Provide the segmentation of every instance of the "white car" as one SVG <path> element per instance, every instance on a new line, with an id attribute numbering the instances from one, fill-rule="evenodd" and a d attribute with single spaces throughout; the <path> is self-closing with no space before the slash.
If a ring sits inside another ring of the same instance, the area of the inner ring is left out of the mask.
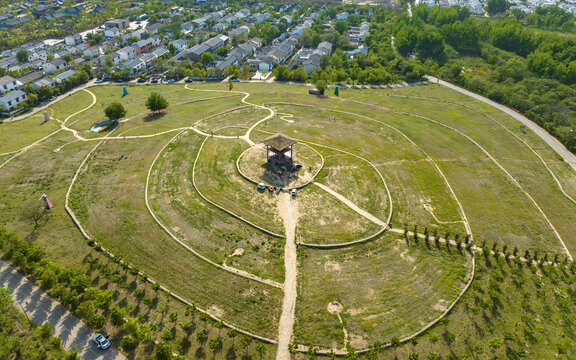
<path id="1" fill-rule="evenodd" d="M 297 192 L 297 190 L 296 189 L 292 189 L 291 193 L 292 197 L 292 198 L 296 198 Z"/>
<path id="2" fill-rule="evenodd" d="M 103 335 L 99 333 L 94 336 L 93 341 L 96 343 L 97 347 L 97 348 L 105 350 L 105 349 L 109 348 L 111 344 L 107 337 L 103 336 Z"/>

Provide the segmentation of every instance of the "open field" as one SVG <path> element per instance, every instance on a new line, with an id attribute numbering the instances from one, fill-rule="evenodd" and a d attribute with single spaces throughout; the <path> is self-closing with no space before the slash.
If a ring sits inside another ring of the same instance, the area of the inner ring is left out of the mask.
<path id="1" fill-rule="evenodd" d="M 44 118 L 43 111 L 30 116 L 22 120 L 11 122 L 0 123 L 0 134 L 2 134 L 2 140 L 0 143 L 0 153 L 15 151 L 20 149 L 52 133 L 60 128 L 56 119 L 63 120 L 69 116 L 83 109 L 91 104 L 92 100 L 91 96 L 83 90 L 56 103 L 47 108 L 46 111 L 53 120 L 43 124 Z"/>
<path id="2" fill-rule="evenodd" d="M 341 348 L 345 345 L 343 327 L 347 332 L 347 340 L 356 348 L 364 348 L 377 341 L 387 341 L 396 336 L 400 338 L 411 334 L 439 315 L 456 297 L 467 280 L 471 260 L 454 250 L 428 248 L 423 244 L 408 246 L 404 240 L 393 234 L 383 236 L 363 246 L 325 252 L 304 250 L 301 254 L 299 295 L 300 299 L 295 330 L 296 341 L 310 345 Z M 328 305 L 335 301 L 342 306 L 340 314 L 343 324 L 339 323 L 337 315 L 329 312 Z"/>
<path id="3" fill-rule="evenodd" d="M 117 291 L 113 304 L 131 309 L 148 324 L 158 324 L 154 337 L 167 330 L 173 333 L 170 345 L 187 358 L 211 357 L 222 359 L 256 352 L 256 344 L 228 337 L 221 325 L 186 313 L 186 305 L 158 293 L 121 267 L 92 249 L 64 210 L 65 197 L 78 170 L 78 176 L 70 191 L 70 207 L 89 236 L 109 251 L 138 268 L 175 293 L 226 322 L 272 340 L 281 339 L 285 305 L 293 295 L 296 302 L 291 344 L 344 351 L 347 343 L 358 349 L 412 334 L 440 315 L 461 293 L 472 269 L 470 253 L 392 232 L 407 228 L 463 240 L 470 229 L 475 244 L 503 251 L 544 255 L 576 255 L 576 202 L 576 175 L 543 141 L 509 117 L 487 105 L 437 85 L 380 90 L 340 90 L 340 97 L 307 95 L 308 87 L 258 83 L 238 83 L 232 92 L 223 84 L 131 86 L 123 99 L 120 86 L 95 86 L 68 97 L 48 108 L 52 117 L 62 120 L 90 105 L 96 97 L 94 106 L 70 118 L 65 125 L 90 142 L 75 138 L 71 131 L 62 130 L 32 146 L 0 169 L 0 224 L 29 238 L 57 262 L 88 273 L 94 286 Z M 385 351 L 382 358 L 407 358 L 410 353 L 477 358 L 497 357 L 526 358 L 573 358 L 568 343 L 576 337 L 570 329 L 573 272 L 565 268 L 535 267 L 479 255 L 476 280 L 449 314 L 412 344 Z M 277 131 L 295 138 L 305 173 L 315 173 L 323 157 L 324 165 L 316 180 L 298 191 L 297 196 L 283 204 L 275 194 L 258 192 L 255 185 L 239 175 L 235 162 L 247 148 L 247 156 L 239 161 L 241 170 L 257 180 L 265 162 L 262 148 L 249 148 Z M 0 165 L 17 150 L 38 141 L 61 127 L 55 120 L 43 125 L 40 113 L 17 122 L 0 124 Z M 117 129 L 103 134 L 88 134 L 89 127 L 104 118 L 103 107 L 119 100 L 129 111 Z M 336 244 L 363 239 L 381 230 L 392 206 L 392 230 L 371 240 L 344 248 L 318 250 L 301 244 Z M 168 109 L 151 117 L 145 106 L 146 97 L 157 90 L 171 102 Z M 41 193 L 47 193 L 54 205 L 49 218 L 42 218 L 35 230 L 33 214 Z M 187 332 L 167 317 L 171 311 L 195 323 L 194 330 Z M 213 355 L 197 332 L 201 329 L 222 346 Z M 135 358 L 151 355 L 153 347 L 140 345 L 134 354 Z M 263 345 L 266 360 L 275 356 L 276 345 Z M 104 329 L 118 338 L 126 333 L 107 324 Z M 133 295 L 136 289 L 144 290 L 147 305 Z M 289 290 L 290 279 L 296 279 L 297 295 Z M 497 347 L 489 340 L 498 337 L 505 342 Z M 249 140 L 246 131 L 254 125 Z M 279 235 L 271 236 L 258 227 Z"/>
<path id="4" fill-rule="evenodd" d="M 192 298 L 201 308 L 210 309 L 221 318 L 234 323 L 240 321 L 245 328 L 265 336 L 273 336 L 274 332 L 280 293 L 278 289 L 245 279 L 216 268 L 193 255 L 167 236 L 146 211 L 145 203 L 143 198 L 146 174 L 141 169 L 150 167 L 152 156 L 157 153 L 167 139 L 166 137 L 133 142 L 121 141 L 106 141 L 90 158 L 72 193 L 71 206 L 88 231 L 105 247 L 114 253 L 120 254 L 131 263 L 145 264 L 148 259 L 164 259 L 160 261 L 152 261 L 145 269 L 150 275 L 181 295 Z"/>
<path id="5" fill-rule="evenodd" d="M 205 143 L 196 163 L 196 183 L 199 191 L 216 203 L 230 210 L 234 213 L 266 229 L 276 233 L 282 232 L 283 226 L 276 210 L 276 198 L 258 193 L 254 184 L 248 183 L 237 173 L 235 161 L 248 146 L 245 142 L 235 139 L 219 140 L 208 139 Z"/>
<path id="6" fill-rule="evenodd" d="M 223 262 L 254 274 L 282 282 L 284 277 L 283 260 L 283 239 L 274 238 L 261 232 L 205 202 L 194 189 L 192 182 L 192 165 L 202 140 L 197 134 L 187 132 L 171 143 L 164 154 L 159 159 L 153 170 L 150 198 L 153 209 L 171 230 L 198 251 L 219 264 Z M 270 202 L 273 195 L 264 194 Z"/>
<path id="7" fill-rule="evenodd" d="M 365 238 L 378 232 L 381 228 L 381 226 L 372 222 L 348 207 L 332 195 L 316 186 L 310 186 L 298 192 L 298 225 L 297 230 L 299 241 L 306 243 L 321 244 L 334 244 L 347 242 Z"/>

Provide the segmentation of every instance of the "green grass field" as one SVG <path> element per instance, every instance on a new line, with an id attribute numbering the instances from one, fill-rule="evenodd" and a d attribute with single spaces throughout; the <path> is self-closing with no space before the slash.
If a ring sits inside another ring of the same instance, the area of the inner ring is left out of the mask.
<path id="1" fill-rule="evenodd" d="M 166 330 L 173 331 L 172 347 L 187 358 L 229 358 L 256 351 L 256 343 L 246 344 L 230 337 L 216 324 L 193 317 L 195 330 L 188 333 L 166 319 L 166 310 L 186 317 L 184 304 L 159 296 L 146 284 L 141 284 L 91 249 L 64 209 L 65 197 L 74 176 L 89 152 L 97 146 L 80 171 L 71 192 L 70 206 L 86 231 L 104 247 L 140 269 L 177 294 L 235 326 L 272 339 L 277 339 L 284 289 L 230 273 L 201 258 L 166 234 L 146 208 L 145 189 L 149 170 L 148 198 L 152 211 L 177 239 L 214 263 L 229 266 L 265 280 L 284 283 L 284 238 L 270 236 L 210 203 L 200 195 L 256 225 L 282 235 L 285 231 L 277 195 L 260 191 L 237 172 L 236 160 L 250 146 L 242 137 L 248 128 L 270 113 L 242 102 L 243 93 L 227 91 L 227 84 L 129 86 L 127 97 L 121 98 L 121 86 L 96 86 L 69 96 L 46 110 L 53 118 L 62 120 L 92 104 L 95 95 L 95 105 L 70 118 L 66 125 L 88 141 L 79 141 L 55 120 L 41 126 L 42 113 L 0 125 L 0 165 L 16 151 L 43 139 L 0 168 L 0 224 L 29 238 L 60 264 L 89 272 L 94 286 L 118 289 L 114 304 L 136 307 L 146 323 L 160 324 L 156 339 Z M 362 239 L 378 232 L 382 227 L 370 219 L 370 215 L 385 222 L 392 202 L 392 226 L 465 238 L 465 215 L 477 245 L 510 252 L 538 254 L 539 258 L 565 254 L 563 244 L 576 256 L 576 205 L 561 192 L 549 169 L 568 195 L 576 199 L 576 177 L 572 168 L 530 130 L 521 129 L 517 121 L 487 105 L 436 84 L 383 90 L 340 90 L 340 97 L 307 95 L 307 87 L 272 84 L 238 83 L 233 90 L 251 93 L 246 102 L 272 107 L 277 114 L 255 128 L 250 137 L 256 144 L 277 131 L 302 141 L 297 147 L 307 171 L 314 174 L 323 156 L 325 165 L 314 182 L 299 190 L 292 202 L 296 220 L 296 242 L 334 244 Z M 471 254 L 423 240 L 409 243 L 398 233 L 388 232 L 370 241 L 341 249 L 320 250 L 301 246 L 297 249 L 298 268 L 296 314 L 291 343 L 328 349 L 361 348 L 412 334 L 438 316 L 461 292 L 471 269 Z M 575 275 L 569 268 L 531 267 L 479 255 L 476 277 L 470 289 L 447 317 L 413 342 L 384 352 L 381 358 L 407 358 L 412 353 L 460 358 L 571 359 L 573 291 L 568 287 Z M 87 132 L 94 123 L 105 119 L 104 107 L 119 100 L 129 111 L 117 129 L 100 135 Z M 241 169 L 257 180 L 266 160 L 259 150 L 241 160 Z M 167 110 L 152 116 L 144 105 L 148 94 L 158 91 L 171 103 Z M 54 205 L 51 215 L 34 228 L 32 212 L 46 192 Z M 202 327 L 210 338 L 224 342 L 214 355 L 195 333 Z M 138 287 L 157 302 L 145 307 L 131 294 Z M 112 273 L 124 277 L 125 288 L 110 283 Z M 150 356 L 152 349 L 141 345 L 135 352 L 136 357 Z M 275 358 L 275 345 L 264 345 L 265 358 Z M 322 186 L 345 198 L 367 214 L 355 210 Z M 106 329 L 117 336 L 124 334 L 108 325 Z M 92 264 L 94 257 L 107 266 Z M 390 190 L 389 196 L 378 171 Z"/>
<path id="2" fill-rule="evenodd" d="M 341 348 L 345 346 L 343 328 L 348 332 L 346 341 L 356 348 L 364 348 L 377 341 L 388 341 L 394 336 L 403 337 L 413 333 L 442 313 L 456 297 L 467 280 L 471 260 L 454 249 L 449 252 L 444 249 L 427 248 L 422 242 L 409 246 L 397 235 L 385 235 L 363 246 L 325 252 L 306 250 L 301 252 L 299 288 L 299 304 L 295 331 L 296 341 L 309 345 Z M 339 322 L 337 315 L 329 313 L 327 306 L 334 300 L 344 307 L 341 312 L 343 327 Z"/>

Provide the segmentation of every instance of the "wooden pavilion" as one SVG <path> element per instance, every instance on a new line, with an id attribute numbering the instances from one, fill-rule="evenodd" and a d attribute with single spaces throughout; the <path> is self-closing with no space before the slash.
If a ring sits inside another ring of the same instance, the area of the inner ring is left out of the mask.
<path id="1" fill-rule="evenodd" d="M 266 147 L 266 157 L 268 162 L 271 162 L 273 159 L 278 162 L 282 162 L 287 161 L 292 164 L 295 153 L 294 155 L 294 146 L 298 141 L 280 133 L 278 133 L 267 138 L 263 142 Z M 286 156 L 289 151 L 290 155 Z"/>

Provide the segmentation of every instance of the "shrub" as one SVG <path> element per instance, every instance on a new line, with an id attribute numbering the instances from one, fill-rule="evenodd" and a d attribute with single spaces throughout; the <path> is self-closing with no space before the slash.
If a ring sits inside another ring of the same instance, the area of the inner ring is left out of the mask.
<path id="1" fill-rule="evenodd" d="M 122 338 L 120 345 L 121 349 L 125 351 L 126 352 L 131 352 L 135 350 L 137 348 L 138 344 L 138 340 L 131 336 L 127 335 Z"/>

